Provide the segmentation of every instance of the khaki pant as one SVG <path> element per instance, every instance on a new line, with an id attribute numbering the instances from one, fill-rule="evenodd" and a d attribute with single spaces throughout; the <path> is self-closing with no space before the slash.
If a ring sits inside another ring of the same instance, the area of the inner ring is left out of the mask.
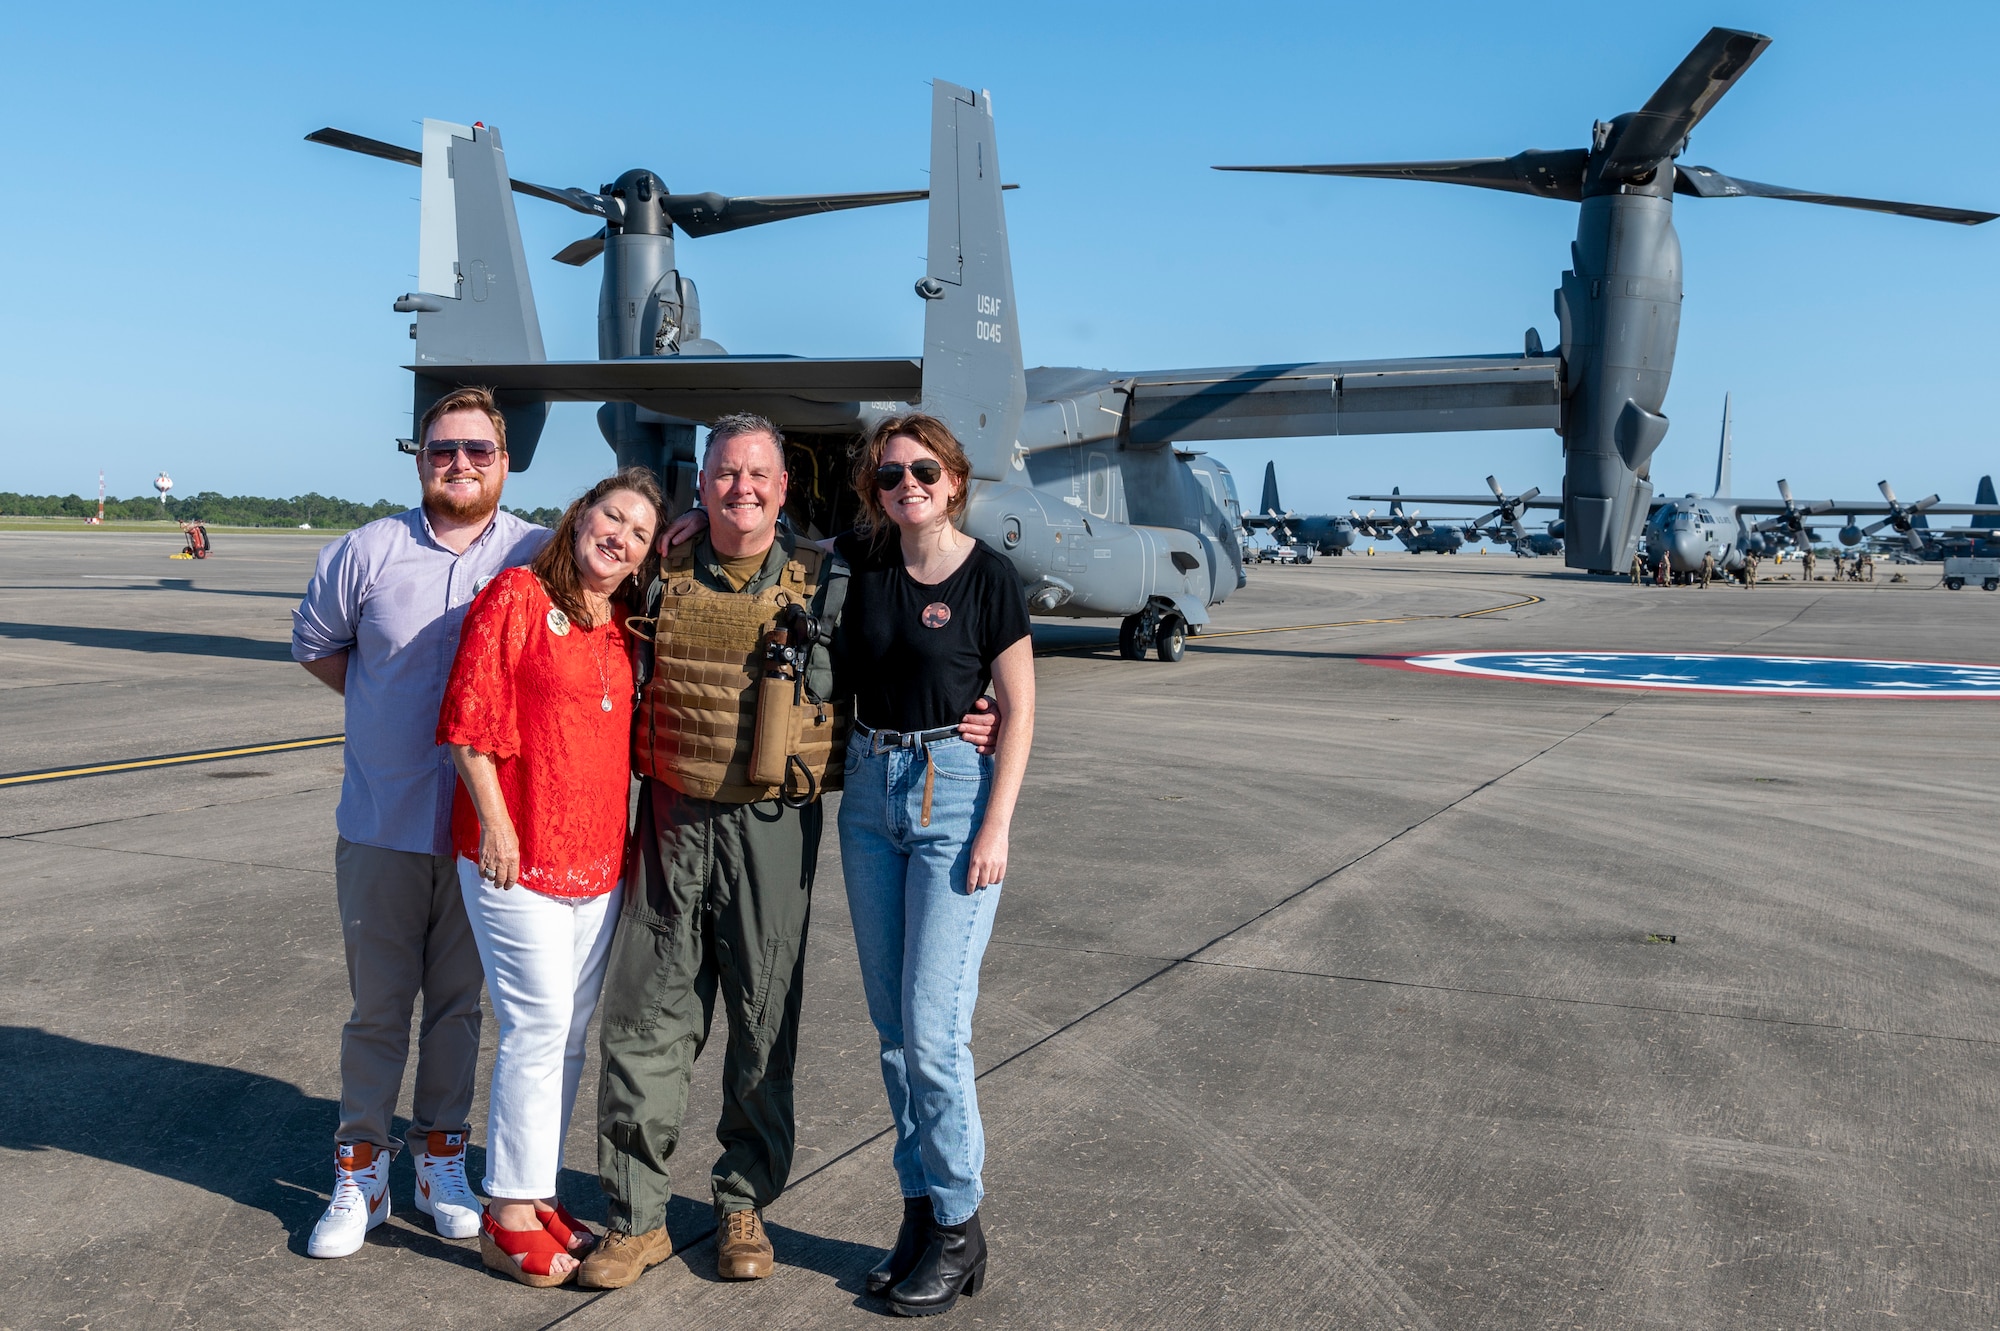
<path id="1" fill-rule="evenodd" d="M 423 1000 L 409 1140 L 416 1151 L 431 1130 L 466 1130 L 473 1096 L 481 1026 L 480 995 L 484 972 L 463 903 L 454 858 L 352 843 L 342 838 L 336 846 L 336 885 L 353 1007 L 341 1034 L 341 1116 L 336 1142 L 364 1142 L 395 1151 L 391 1128 L 407 1061 L 411 1019 L 419 993 Z"/>
<path id="2" fill-rule="evenodd" d="M 599 1168 L 612 1230 L 641 1233 L 663 1226 L 671 1193 L 668 1164 L 679 1143 L 693 1066 L 707 1040 L 719 998 L 727 1025 L 722 1114 L 715 1133 L 724 1150 L 710 1172 L 714 1208 L 723 1213 L 771 1204 L 788 1181 L 795 1145 L 793 1086 L 810 897 L 822 822 L 819 802 L 797 811 L 774 802 L 734 805 L 687 796 L 654 779 L 642 781 L 623 909 L 611 950 L 601 1002 L 602 1072 L 599 1091 Z"/>

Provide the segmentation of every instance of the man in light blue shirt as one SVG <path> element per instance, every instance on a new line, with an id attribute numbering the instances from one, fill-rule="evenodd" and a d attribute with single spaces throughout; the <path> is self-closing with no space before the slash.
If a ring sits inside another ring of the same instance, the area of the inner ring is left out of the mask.
<path id="1" fill-rule="evenodd" d="M 353 1007 L 341 1037 L 342 1097 L 333 1198 L 307 1244 L 313 1257 L 348 1257 L 390 1213 L 387 1172 L 398 1145 L 390 1133 L 407 1059 L 411 1017 L 419 991 L 424 998 L 409 1144 L 417 1166 L 416 1204 L 446 1237 L 467 1238 L 479 1232 L 480 1208 L 462 1169 L 479 1043 L 481 966 L 460 893 L 448 832 L 456 776 L 449 755 L 433 739 L 467 604 L 497 573 L 530 562 L 551 533 L 498 509 L 507 469 L 504 419 L 487 389 L 459 389 L 432 406 L 419 424 L 421 507 L 369 524 L 328 545 L 294 617 L 293 659 L 345 698 L 345 773 L 337 814 L 336 881 Z"/>

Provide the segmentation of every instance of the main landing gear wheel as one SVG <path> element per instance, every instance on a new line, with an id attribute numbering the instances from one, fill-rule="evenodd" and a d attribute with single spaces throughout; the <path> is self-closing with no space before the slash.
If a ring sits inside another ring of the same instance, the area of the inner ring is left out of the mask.
<path id="1" fill-rule="evenodd" d="M 1160 661 L 1170 663 L 1178 662 L 1183 659 L 1185 643 L 1185 623 L 1178 615 L 1164 617 L 1155 633 L 1155 652 Z"/>
<path id="2" fill-rule="evenodd" d="M 1120 655 L 1128 660 L 1142 660 L 1147 654 L 1149 644 L 1142 632 L 1144 616 L 1135 614 L 1125 618 L 1121 624 L 1119 636 Z"/>

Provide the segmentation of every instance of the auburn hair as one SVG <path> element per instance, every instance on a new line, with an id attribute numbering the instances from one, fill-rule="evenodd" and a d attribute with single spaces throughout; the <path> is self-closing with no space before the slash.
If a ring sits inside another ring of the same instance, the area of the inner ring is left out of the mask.
<path id="1" fill-rule="evenodd" d="M 945 422 L 931 415 L 915 412 L 890 417 L 880 422 L 856 454 L 851 483 L 860 501 L 860 514 L 855 527 L 863 537 L 876 537 L 893 528 L 874 478 L 888 443 L 897 436 L 909 437 L 936 458 L 948 474 L 957 481 L 957 491 L 947 503 L 947 517 L 955 523 L 967 504 L 971 465 L 964 449 Z"/>
<path id="2" fill-rule="evenodd" d="M 506 422 L 491 389 L 481 386 L 466 386 L 454 390 L 437 400 L 423 413 L 418 426 L 416 443 L 420 447 L 427 443 L 430 429 L 442 416 L 453 412 L 468 411 L 482 411 L 492 423 L 500 452 L 506 452 Z"/>
<path id="3" fill-rule="evenodd" d="M 528 565 L 556 607 L 573 621 L 585 627 L 596 627 L 588 610 L 575 553 L 577 530 L 584 515 L 610 494 L 627 490 L 647 501 L 655 510 L 655 543 L 638 570 L 612 593 L 613 601 L 636 609 L 658 571 L 659 561 L 656 544 L 660 526 L 666 519 L 665 504 L 656 477 L 645 467 L 628 467 L 598 482 L 566 508 L 551 537 Z"/>

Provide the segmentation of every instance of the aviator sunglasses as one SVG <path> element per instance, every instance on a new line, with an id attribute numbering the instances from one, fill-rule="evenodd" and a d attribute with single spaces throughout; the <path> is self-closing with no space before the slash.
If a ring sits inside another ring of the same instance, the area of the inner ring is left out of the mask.
<path id="1" fill-rule="evenodd" d="M 448 466 L 459 451 L 463 451 L 473 467 L 483 469 L 490 466 L 500 450 L 497 444 L 488 440 L 466 439 L 432 440 L 420 450 L 434 466 Z"/>
<path id="2" fill-rule="evenodd" d="M 906 470 L 921 484 L 928 486 L 937 484 L 943 473 L 942 463 L 934 459 L 922 458 L 907 465 L 893 462 L 880 465 L 875 469 L 875 482 L 878 490 L 885 491 L 893 490 L 902 483 Z"/>

